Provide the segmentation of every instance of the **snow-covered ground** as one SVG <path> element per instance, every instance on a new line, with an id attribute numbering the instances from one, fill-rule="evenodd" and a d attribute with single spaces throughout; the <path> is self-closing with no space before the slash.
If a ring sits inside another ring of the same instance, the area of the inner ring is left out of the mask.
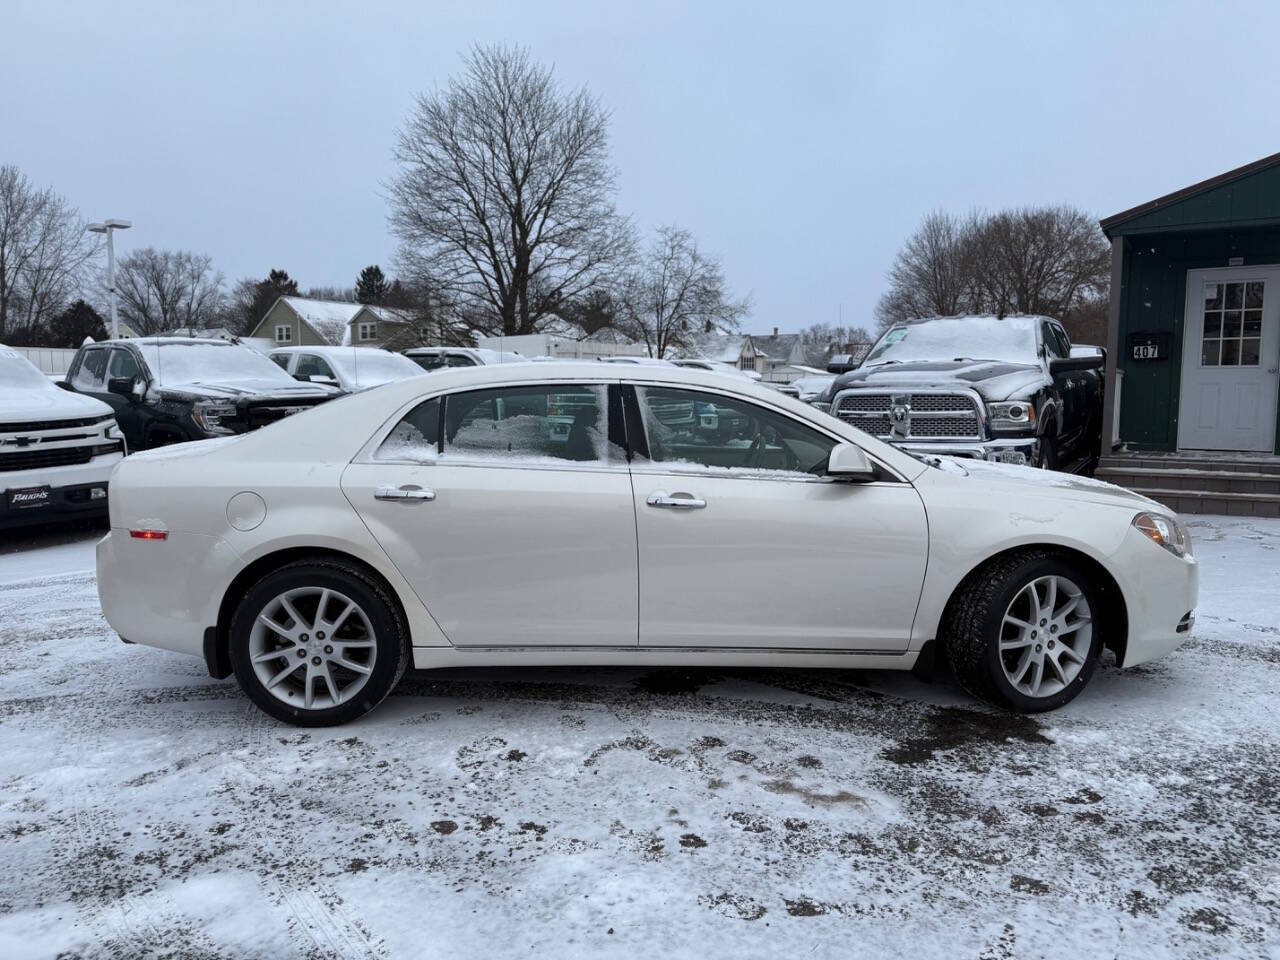
<path id="1" fill-rule="evenodd" d="M 925 685 L 906 675 L 787 671 L 490 670 L 409 675 L 398 692 L 366 720 L 341 729 L 302 731 L 266 719 L 228 682 L 210 681 L 200 661 L 119 643 L 98 612 L 89 539 L 0 556 L 0 957 L 804 956 L 1035 957 L 1280 957 L 1280 521 L 1191 518 L 1204 579 L 1195 637 L 1169 658 L 1122 673 L 1107 664 L 1073 705 L 1033 720 L 978 707 L 947 683 Z"/>

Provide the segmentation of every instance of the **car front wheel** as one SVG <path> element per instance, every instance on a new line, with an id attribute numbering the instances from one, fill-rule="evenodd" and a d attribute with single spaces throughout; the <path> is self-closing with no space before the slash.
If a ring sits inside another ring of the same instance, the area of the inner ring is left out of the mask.
<path id="1" fill-rule="evenodd" d="M 1079 694 L 1094 672 L 1102 646 L 1093 618 L 1101 608 L 1097 592 L 1089 577 L 1063 558 L 1044 551 L 1027 551 L 996 559 L 970 576 L 951 601 L 944 622 L 945 641 L 951 664 L 961 685 L 975 697 L 1023 712 L 1040 712 L 1061 707 Z"/>
<path id="2" fill-rule="evenodd" d="M 408 665 L 407 628 L 386 587 L 354 564 L 320 559 L 290 563 L 259 580 L 244 596 L 230 622 L 230 656 L 235 675 L 245 693 L 263 710 L 278 719 L 301 726 L 331 726 L 351 721 L 374 709 L 392 690 Z"/>

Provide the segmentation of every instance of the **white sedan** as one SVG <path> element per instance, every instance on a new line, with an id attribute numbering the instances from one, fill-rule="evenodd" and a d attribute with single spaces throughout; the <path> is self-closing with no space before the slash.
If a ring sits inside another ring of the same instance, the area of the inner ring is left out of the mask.
<path id="1" fill-rule="evenodd" d="M 1112 485 L 1024 468 L 912 457 L 800 402 L 744 380 L 677 368 L 547 363 L 457 369 L 388 385 L 310 410 L 254 433 L 134 455 L 117 467 L 109 491 L 111 532 L 97 547 L 98 584 L 105 616 L 123 639 L 203 657 L 213 677 L 235 675 L 249 698 L 278 719 L 304 725 L 330 725 L 360 717 L 387 696 L 407 667 L 536 664 L 729 665 L 909 669 L 946 656 L 966 690 L 1020 712 L 1052 709 L 1074 698 L 1087 683 L 1105 647 L 1126 667 L 1170 652 L 1189 635 L 1197 593 L 1197 570 L 1185 529 L 1167 508 Z"/>

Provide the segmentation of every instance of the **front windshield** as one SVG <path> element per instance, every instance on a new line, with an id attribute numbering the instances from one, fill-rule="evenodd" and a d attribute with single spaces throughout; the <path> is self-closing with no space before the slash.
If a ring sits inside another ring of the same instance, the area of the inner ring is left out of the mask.
<path id="1" fill-rule="evenodd" d="M 367 387 L 420 375 L 424 369 L 411 359 L 402 355 L 354 347 L 348 350 L 326 352 L 325 358 L 341 371 L 344 378 L 360 386 Z"/>
<path id="2" fill-rule="evenodd" d="M 864 366 L 919 361 L 990 360 L 1027 364 L 1036 363 L 1036 319 L 1028 317 L 1015 317 L 1000 319 L 993 317 L 936 318 L 918 323 L 897 325 L 888 330 L 875 345 L 864 362 Z"/>
<path id="3" fill-rule="evenodd" d="M 135 340 L 156 383 L 162 386 L 169 385 L 250 380 L 263 380 L 296 386 L 296 381 L 273 361 L 251 349 L 234 344 L 211 342 L 193 343 Z"/>
<path id="4" fill-rule="evenodd" d="M 14 386 L 29 389 L 57 389 L 51 379 L 44 374 L 22 355 L 7 347 L 0 346 L 0 386 Z"/>

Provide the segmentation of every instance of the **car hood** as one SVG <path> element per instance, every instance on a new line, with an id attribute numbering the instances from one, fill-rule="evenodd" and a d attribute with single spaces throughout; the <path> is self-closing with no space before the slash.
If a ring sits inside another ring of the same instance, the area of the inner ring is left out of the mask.
<path id="1" fill-rule="evenodd" d="M 951 483 L 973 485 L 975 496 L 1006 498 L 1012 508 L 1019 498 L 1027 496 L 1047 497 L 1143 510 L 1153 509 L 1164 514 L 1173 513 L 1168 508 L 1146 497 L 1120 486 L 1091 478 L 1030 467 L 996 463 L 980 460 L 946 457 L 931 457 L 926 460 L 937 465 Z"/>
<path id="2" fill-rule="evenodd" d="M 111 414 L 112 410 L 106 403 L 85 395 L 66 391 L 60 388 L 47 389 L 0 386 L 0 421 L 27 421 L 66 419 L 78 419 Z"/>
<path id="3" fill-rule="evenodd" d="M 1043 383 L 1045 376 L 1039 364 L 1020 364 L 1002 361 L 923 361 L 863 366 L 838 377 L 831 389 L 831 397 L 839 390 L 856 387 L 891 389 L 925 387 L 945 387 L 974 389 L 987 400 L 1002 400 Z"/>
<path id="4" fill-rule="evenodd" d="M 160 388 L 162 394 L 191 396 L 200 399 L 216 399 L 236 401 L 243 399 L 252 400 L 262 398 L 287 399 L 321 399 L 331 397 L 334 392 L 321 386 L 301 383 L 291 384 L 268 379 L 224 380 L 216 383 L 167 383 Z"/>

